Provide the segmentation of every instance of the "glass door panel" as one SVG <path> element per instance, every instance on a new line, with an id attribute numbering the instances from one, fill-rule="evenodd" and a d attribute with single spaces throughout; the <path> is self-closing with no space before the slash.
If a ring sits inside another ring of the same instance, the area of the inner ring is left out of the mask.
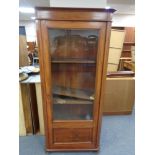
<path id="1" fill-rule="evenodd" d="M 50 49 L 49 49 L 51 57 L 51 63 L 52 87 L 52 95 L 53 105 L 52 103 L 53 119 L 56 120 L 93 120 L 93 105 L 95 97 L 95 84 L 96 64 L 96 60 L 98 45 L 98 30 L 89 30 L 85 29 L 81 30 L 75 29 L 48 29 L 49 37 L 49 41 Z"/>

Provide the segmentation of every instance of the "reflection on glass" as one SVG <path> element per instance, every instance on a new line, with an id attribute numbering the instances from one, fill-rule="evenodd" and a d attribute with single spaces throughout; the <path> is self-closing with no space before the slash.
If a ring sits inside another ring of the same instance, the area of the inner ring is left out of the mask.
<path id="1" fill-rule="evenodd" d="M 93 105 L 95 97 L 94 98 L 95 90 L 95 80 L 96 64 L 96 60 L 98 40 L 98 30 L 81 30 L 49 29 L 50 50 L 51 56 L 51 66 L 52 70 L 51 71 L 53 83 L 52 87 L 53 111 L 53 116 L 54 120 L 89 120 L 93 119 Z"/>

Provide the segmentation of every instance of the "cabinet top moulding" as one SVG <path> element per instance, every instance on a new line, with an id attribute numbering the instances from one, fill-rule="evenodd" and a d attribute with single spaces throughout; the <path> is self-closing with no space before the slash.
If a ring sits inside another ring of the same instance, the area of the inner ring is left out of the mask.
<path id="1" fill-rule="evenodd" d="M 35 7 L 35 12 L 36 20 L 46 20 L 63 21 L 109 21 L 109 23 L 112 19 L 112 14 L 117 10 L 110 8 L 111 9 L 99 8 L 68 8 L 50 7 Z"/>

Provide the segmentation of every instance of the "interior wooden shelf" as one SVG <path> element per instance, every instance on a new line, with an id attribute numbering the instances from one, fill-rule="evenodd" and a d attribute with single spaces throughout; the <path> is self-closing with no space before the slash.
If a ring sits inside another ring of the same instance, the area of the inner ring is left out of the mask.
<path id="1" fill-rule="evenodd" d="M 131 52 L 131 50 L 123 50 L 123 52 Z"/>
<path id="2" fill-rule="evenodd" d="M 134 46 L 135 46 L 135 42 L 124 42 L 123 44 L 125 45 Z"/>
<path id="3" fill-rule="evenodd" d="M 93 63 L 93 64 L 97 62 L 95 60 L 83 59 L 54 59 L 50 62 L 55 63 Z"/>
<path id="4" fill-rule="evenodd" d="M 54 100 L 54 104 L 92 104 L 92 101 L 85 100 L 77 99 L 63 99 L 58 97 L 54 97 L 53 100 Z"/>
<path id="5" fill-rule="evenodd" d="M 79 99 L 88 100 L 94 100 L 94 96 L 93 92 L 89 90 L 89 91 L 78 89 L 67 88 L 61 87 L 54 87 L 53 92 L 53 94 L 57 95 L 61 95 L 70 97 L 74 97 Z"/>

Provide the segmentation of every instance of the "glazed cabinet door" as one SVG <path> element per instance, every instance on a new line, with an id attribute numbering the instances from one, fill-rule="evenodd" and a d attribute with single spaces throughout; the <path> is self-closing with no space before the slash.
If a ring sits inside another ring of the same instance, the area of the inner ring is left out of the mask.
<path id="1" fill-rule="evenodd" d="M 103 68 L 103 64 L 105 41 L 105 36 L 106 24 L 101 22 L 78 22 L 46 21 L 41 21 L 41 28 L 42 42 L 43 48 L 42 50 L 43 62 L 41 62 L 43 66 L 44 86 L 44 91 L 46 103 L 46 115 L 46 127 L 48 134 L 47 138 L 49 145 L 49 149 L 89 149 L 96 148 L 98 143 L 97 139 L 99 119 L 100 97 L 101 82 L 101 78 Z"/>

